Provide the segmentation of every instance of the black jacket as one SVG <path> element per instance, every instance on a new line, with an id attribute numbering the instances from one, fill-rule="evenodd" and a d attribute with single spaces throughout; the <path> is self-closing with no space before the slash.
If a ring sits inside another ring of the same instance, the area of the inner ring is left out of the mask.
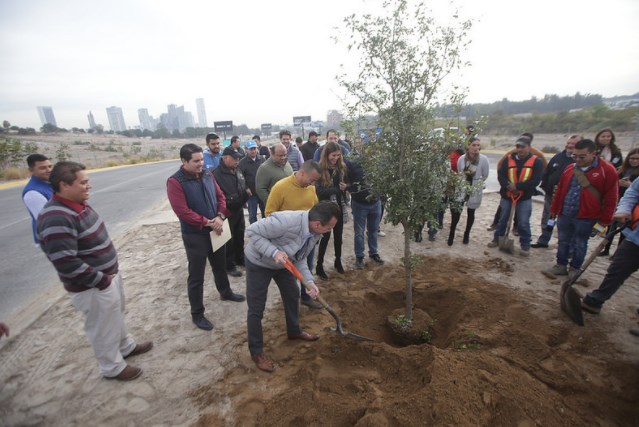
<path id="1" fill-rule="evenodd" d="M 543 174 L 540 186 L 549 198 L 554 194 L 554 188 L 558 183 L 561 175 L 566 167 L 575 161 L 567 154 L 566 150 L 554 155 L 548 163 L 546 168 Z"/>
<path id="2" fill-rule="evenodd" d="M 219 165 L 213 172 L 214 176 L 219 186 L 223 192 L 226 198 L 226 208 L 234 215 L 241 210 L 249 197 L 246 191 L 246 185 L 244 177 L 239 168 L 232 172 L 222 161 Z"/>
<path id="3" fill-rule="evenodd" d="M 239 163 L 238 168 L 243 175 L 246 183 L 246 186 L 250 189 L 252 194 L 256 196 L 256 185 L 255 181 L 258 168 L 265 160 L 260 154 L 256 156 L 255 160 L 251 159 L 248 155 L 241 159 Z"/>

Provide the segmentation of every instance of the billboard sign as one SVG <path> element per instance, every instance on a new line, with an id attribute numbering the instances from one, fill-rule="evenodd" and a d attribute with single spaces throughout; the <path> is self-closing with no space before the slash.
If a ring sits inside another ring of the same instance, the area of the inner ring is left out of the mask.
<path id="1" fill-rule="evenodd" d="M 233 121 L 215 121 L 214 124 L 214 128 L 216 132 L 225 132 L 227 131 L 232 132 L 233 130 Z"/>
<path id="2" fill-rule="evenodd" d="M 310 123 L 311 121 L 311 116 L 294 116 L 293 118 L 293 122 L 294 126 L 299 126 L 306 123 Z"/>

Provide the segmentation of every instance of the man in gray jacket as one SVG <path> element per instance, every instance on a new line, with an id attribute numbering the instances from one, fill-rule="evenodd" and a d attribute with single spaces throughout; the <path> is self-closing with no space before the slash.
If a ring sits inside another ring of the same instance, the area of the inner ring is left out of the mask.
<path id="1" fill-rule="evenodd" d="M 260 370 L 272 373 L 275 369 L 274 363 L 263 354 L 263 344 L 262 319 L 270 283 L 273 278 L 279 289 L 284 307 L 288 339 L 297 339 L 312 341 L 318 340 L 319 336 L 303 331 L 299 323 L 299 302 L 300 294 L 296 279 L 283 265 L 290 259 L 295 264 L 309 286 L 308 295 L 315 299 L 319 292 L 306 261 L 307 257 L 323 235 L 333 229 L 341 212 L 339 206 L 335 202 L 323 201 L 315 205 L 308 211 L 288 211 L 274 212 L 269 216 L 249 226 L 247 233 L 249 240 L 245 250 L 247 305 L 248 303 L 247 324 L 249 349 L 252 359 Z"/>

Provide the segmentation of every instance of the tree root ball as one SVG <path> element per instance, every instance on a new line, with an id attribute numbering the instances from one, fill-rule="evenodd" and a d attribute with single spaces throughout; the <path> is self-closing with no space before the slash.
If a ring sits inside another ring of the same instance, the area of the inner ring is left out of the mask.
<path id="1" fill-rule="evenodd" d="M 426 344 L 430 344 L 434 336 L 434 321 L 428 313 L 418 308 L 414 308 L 412 312 L 412 319 L 408 320 L 405 316 L 405 308 L 400 308 L 392 312 L 387 318 L 386 324 L 394 340 L 397 344 L 402 346 Z"/>

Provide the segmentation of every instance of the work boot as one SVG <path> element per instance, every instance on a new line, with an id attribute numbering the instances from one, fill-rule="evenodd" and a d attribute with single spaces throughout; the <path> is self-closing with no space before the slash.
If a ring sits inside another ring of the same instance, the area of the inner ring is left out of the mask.
<path id="1" fill-rule="evenodd" d="M 550 274 L 554 276 L 564 276 L 568 275 L 568 273 L 567 266 L 558 264 L 555 264 L 554 266 L 549 269 L 543 271 Z"/>
<path id="2" fill-rule="evenodd" d="M 448 246 L 452 246 L 454 241 L 455 233 L 454 229 L 453 231 L 452 229 L 449 234 L 448 240 L 447 242 Z"/>
<path id="3" fill-rule="evenodd" d="M 368 257 L 376 263 L 376 264 L 380 265 L 384 264 L 384 262 L 378 254 L 373 254 L 375 255 L 371 255 Z"/>
<path id="4" fill-rule="evenodd" d="M 490 248 L 494 248 L 498 246 L 499 245 L 498 240 L 494 240 L 490 242 L 486 245 Z"/>
<path id="5" fill-rule="evenodd" d="M 365 268 L 364 258 L 362 257 L 356 257 L 356 266 L 355 264 L 356 269 L 357 269 L 361 270 Z"/>

